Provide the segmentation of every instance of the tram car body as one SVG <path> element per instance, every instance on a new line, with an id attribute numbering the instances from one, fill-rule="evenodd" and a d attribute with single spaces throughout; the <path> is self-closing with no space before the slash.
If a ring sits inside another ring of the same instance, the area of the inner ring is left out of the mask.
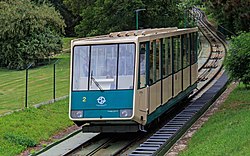
<path id="1" fill-rule="evenodd" d="M 69 118 L 79 126 L 83 126 L 83 132 L 134 132 L 143 129 L 152 122 L 173 106 L 192 93 L 192 90 L 196 88 L 197 84 L 198 65 L 197 64 L 197 28 L 188 28 L 184 29 L 172 28 L 160 28 L 156 29 L 147 29 L 135 31 L 119 32 L 102 36 L 72 40 L 71 45 L 71 68 L 70 89 L 69 112 Z"/>

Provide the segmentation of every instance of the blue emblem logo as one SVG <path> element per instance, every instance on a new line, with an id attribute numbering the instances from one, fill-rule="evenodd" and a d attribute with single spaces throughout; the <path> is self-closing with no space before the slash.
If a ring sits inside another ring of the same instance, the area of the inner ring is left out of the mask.
<path id="1" fill-rule="evenodd" d="M 103 105 L 106 101 L 105 97 L 101 96 L 97 99 L 97 102 L 101 105 Z"/>

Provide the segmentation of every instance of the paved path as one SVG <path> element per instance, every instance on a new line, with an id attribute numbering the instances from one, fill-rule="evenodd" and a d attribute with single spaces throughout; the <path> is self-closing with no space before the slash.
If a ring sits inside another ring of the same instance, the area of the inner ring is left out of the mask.
<path id="1" fill-rule="evenodd" d="M 60 143 L 41 154 L 38 156 L 60 156 L 64 155 L 73 149 L 80 146 L 80 145 L 89 140 L 95 136 L 99 134 L 100 133 L 84 133 L 80 132 L 72 137 Z"/>

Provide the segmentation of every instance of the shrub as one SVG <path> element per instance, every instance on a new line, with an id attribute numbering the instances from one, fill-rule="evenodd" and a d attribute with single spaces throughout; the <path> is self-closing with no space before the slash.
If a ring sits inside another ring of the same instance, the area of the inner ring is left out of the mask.
<path id="1" fill-rule="evenodd" d="M 8 141 L 17 145 L 21 145 L 27 147 L 32 147 L 36 145 L 36 142 L 28 137 L 20 134 L 19 135 L 10 133 L 8 133 L 4 135 L 4 139 L 8 140 Z"/>
<path id="2" fill-rule="evenodd" d="M 243 33 L 239 35 L 239 36 L 232 39 L 231 43 L 229 48 L 228 55 L 226 58 L 225 65 L 230 77 L 234 80 L 239 80 L 244 83 L 242 84 L 249 85 L 250 81 L 250 45 L 249 47 L 250 41 L 250 32 L 246 33 Z"/>
<path id="3" fill-rule="evenodd" d="M 16 0 L 10 1 L 6 0 L 0 2 L 0 48 L 0 66 L 9 68 L 10 69 L 24 69 L 28 65 L 32 63 L 35 65 L 41 60 L 48 58 L 51 55 L 60 51 L 62 47 L 62 43 L 59 34 L 63 31 L 64 23 L 59 13 L 52 7 L 45 4 L 36 5 L 36 4 L 27 0 Z"/>

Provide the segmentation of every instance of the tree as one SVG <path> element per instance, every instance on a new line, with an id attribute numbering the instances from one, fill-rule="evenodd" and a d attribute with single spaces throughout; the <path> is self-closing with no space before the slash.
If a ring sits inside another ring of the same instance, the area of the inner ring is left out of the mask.
<path id="1" fill-rule="evenodd" d="M 64 23 L 59 13 L 52 7 L 45 4 L 36 5 L 28 0 L 13 0 L 11 1 L 8 0 L 0 2 L 0 48 L 0 66 L 9 68 L 10 69 L 24 69 L 28 65 L 32 63 L 35 65 L 52 55 L 52 54 L 57 53 L 61 50 L 62 44 L 60 34 L 63 31 Z"/>
<path id="2" fill-rule="evenodd" d="M 81 13 L 81 15 L 83 19 L 78 26 L 75 27 L 76 33 L 80 36 L 91 36 L 95 35 L 106 34 L 110 32 L 135 29 L 135 20 L 134 15 L 135 17 L 135 13 L 134 11 L 139 8 L 144 8 L 144 6 L 141 0 L 136 0 L 132 1 L 128 0 L 96 0 L 95 2 L 90 4 L 83 9 Z"/>
<path id="3" fill-rule="evenodd" d="M 139 27 L 147 28 L 164 27 L 178 26 L 180 22 L 183 18 L 183 13 L 181 13 L 177 6 L 180 0 L 135 0 L 93 0 L 89 1 L 85 0 L 64 0 L 65 5 L 72 11 L 75 16 L 80 15 L 82 18 L 81 23 L 74 28 L 78 36 L 91 36 L 95 35 L 106 34 L 110 32 L 117 31 L 131 30 L 135 29 L 135 10 L 145 8 L 146 10 L 139 13 Z"/>
<path id="4" fill-rule="evenodd" d="M 183 20 L 184 14 L 183 10 L 179 10 L 178 4 L 182 1 L 179 0 L 143 0 L 143 3 L 147 5 L 146 6 L 147 11 L 145 11 L 145 19 L 144 24 L 146 28 L 165 27 L 183 27 L 183 25 L 181 25 L 181 21 Z"/>
<path id="5" fill-rule="evenodd" d="M 74 31 L 74 27 L 79 24 L 79 23 L 82 19 L 80 15 L 81 14 L 73 14 L 71 10 L 70 12 L 70 9 L 74 9 L 70 7 L 72 6 L 70 5 L 66 6 L 67 2 L 66 0 L 64 4 L 64 1 L 62 0 L 30 0 L 38 5 L 46 3 L 52 5 L 58 11 L 59 11 L 65 22 L 66 26 L 64 29 L 65 29 L 65 36 L 74 36 L 76 35 Z M 78 4 L 78 7 L 83 4 L 82 0 L 81 1 L 77 1 L 69 0 Z M 76 11 L 79 10 L 74 8 Z"/>
<path id="6" fill-rule="evenodd" d="M 229 74 L 230 77 L 234 80 L 239 80 L 244 83 L 242 84 L 249 85 L 250 81 L 250 45 L 249 47 L 250 41 L 250 32 L 246 33 L 243 33 L 239 35 L 239 36 L 232 39 L 228 53 L 225 62 L 226 69 Z"/>
<path id="7" fill-rule="evenodd" d="M 250 11 L 249 7 L 250 5 L 250 1 L 248 0 L 210 0 L 207 2 L 207 6 L 208 6 L 210 11 L 215 18 L 218 22 L 218 23 L 232 32 L 237 33 L 243 31 L 249 32 L 250 28 Z"/>

